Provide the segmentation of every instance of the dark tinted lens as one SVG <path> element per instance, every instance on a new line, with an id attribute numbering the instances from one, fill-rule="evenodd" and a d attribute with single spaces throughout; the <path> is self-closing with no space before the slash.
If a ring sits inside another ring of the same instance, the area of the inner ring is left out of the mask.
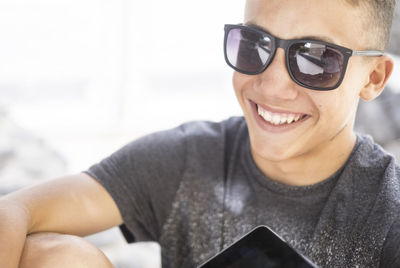
<path id="1" fill-rule="evenodd" d="M 272 48 L 272 43 L 270 38 L 250 29 L 234 28 L 229 30 L 227 34 L 226 47 L 225 46 L 226 51 L 227 59 L 231 65 L 243 72 L 250 73 L 256 73 L 261 71 L 267 62 L 271 54 Z"/>
<path id="2" fill-rule="evenodd" d="M 323 44 L 313 43 L 308 42 L 306 43 L 299 43 L 292 45 L 289 49 L 289 63 L 290 69 L 295 79 L 305 85 L 322 89 L 336 86 L 340 79 L 342 74 L 344 61 L 344 57 L 342 53 L 336 49 Z"/>

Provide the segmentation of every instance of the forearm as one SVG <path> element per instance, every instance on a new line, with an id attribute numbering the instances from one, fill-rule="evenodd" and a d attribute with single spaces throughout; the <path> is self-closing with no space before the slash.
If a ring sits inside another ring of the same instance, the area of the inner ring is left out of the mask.
<path id="1" fill-rule="evenodd" d="M 20 204 L 6 198 L 0 198 L 0 267 L 5 268 L 18 268 L 20 259 L 24 246 L 26 237 L 28 232 L 30 219 L 28 211 Z"/>
<path id="2" fill-rule="evenodd" d="M 112 198 L 100 184 L 87 175 L 83 174 L 63 177 L 28 188 L 22 189 L 0 198 L 0 268 L 17 268 L 25 242 L 27 234 L 42 232 L 49 232 L 82 236 L 89 235 L 118 225 L 122 223 L 122 219 L 118 209 Z"/>
<path id="3" fill-rule="evenodd" d="M 83 236 L 93 234 L 121 224 L 122 220 L 117 207 L 111 197 L 101 185 L 87 175 L 83 174 L 79 174 L 55 179 L 32 187 L 20 190 L 9 195 L 19 203 L 24 204 L 29 212 L 30 220 L 28 228 L 29 233 L 48 232 L 62 233 Z"/>

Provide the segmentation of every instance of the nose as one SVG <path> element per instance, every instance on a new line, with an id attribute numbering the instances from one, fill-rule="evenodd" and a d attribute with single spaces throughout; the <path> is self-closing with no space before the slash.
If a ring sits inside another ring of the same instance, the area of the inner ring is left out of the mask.
<path id="1" fill-rule="evenodd" d="M 279 101 L 286 100 L 294 100 L 298 95 L 298 86 L 291 78 L 286 67 L 284 50 L 282 48 L 278 48 L 275 55 L 273 60 L 267 68 L 263 73 L 257 75 L 257 79 L 255 79 L 254 85 L 254 89 L 267 98 L 271 100 Z"/>

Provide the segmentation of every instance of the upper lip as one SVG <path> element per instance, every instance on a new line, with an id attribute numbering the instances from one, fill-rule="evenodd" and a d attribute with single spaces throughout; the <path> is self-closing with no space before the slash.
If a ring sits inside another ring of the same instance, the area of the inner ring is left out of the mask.
<path id="1" fill-rule="evenodd" d="M 286 114 L 303 115 L 307 115 L 306 113 L 293 111 L 286 110 L 279 108 L 273 108 L 264 104 L 262 104 L 249 100 L 252 102 L 258 106 L 259 106 L 263 109 L 267 111 L 273 113 L 282 114 Z"/>

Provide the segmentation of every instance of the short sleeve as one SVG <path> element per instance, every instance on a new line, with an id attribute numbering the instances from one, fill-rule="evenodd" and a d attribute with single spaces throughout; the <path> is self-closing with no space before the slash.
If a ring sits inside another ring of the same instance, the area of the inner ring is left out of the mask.
<path id="1" fill-rule="evenodd" d="M 400 221 L 398 218 L 393 224 L 390 229 L 383 247 L 381 256 L 380 267 L 390 268 L 393 267 L 400 267 Z"/>
<path id="2" fill-rule="evenodd" d="M 136 241 L 158 241 L 162 227 L 168 215 L 175 195 L 179 187 L 185 163 L 186 146 L 183 126 L 169 130 L 158 132 L 138 139 L 130 143 L 97 164 L 90 167 L 87 173 L 101 183 L 110 194 L 116 203 L 123 218 L 124 224 L 127 229 L 133 236 Z"/>

